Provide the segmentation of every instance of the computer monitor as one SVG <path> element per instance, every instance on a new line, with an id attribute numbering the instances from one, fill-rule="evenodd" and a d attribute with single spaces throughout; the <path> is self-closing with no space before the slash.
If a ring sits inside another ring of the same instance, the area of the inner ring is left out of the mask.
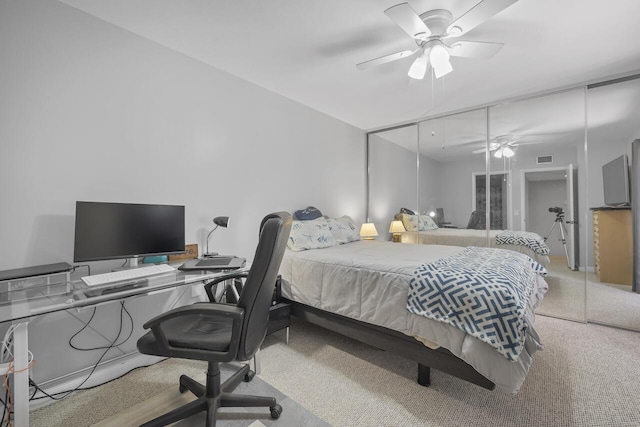
<path id="1" fill-rule="evenodd" d="M 137 256 L 163 255 L 185 253 L 185 206 L 98 202 L 76 201 L 74 262 L 80 262 L 126 258 L 131 260 L 130 265 L 137 265 Z"/>

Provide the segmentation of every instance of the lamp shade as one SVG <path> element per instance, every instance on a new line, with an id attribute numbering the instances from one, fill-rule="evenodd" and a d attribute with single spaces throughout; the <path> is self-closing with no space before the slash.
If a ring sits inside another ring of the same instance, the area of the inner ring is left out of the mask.
<path id="1" fill-rule="evenodd" d="M 227 216 L 218 216 L 220 217 L 215 217 L 213 220 L 214 224 L 215 224 L 222 227 L 227 228 L 229 223 L 229 217 Z"/>
<path id="2" fill-rule="evenodd" d="M 434 71 L 436 78 L 439 78 L 447 74 L 452 71 L 452 67 L 449 61 L 449 54 L 442 44 L 434 45 L 429 54 L 429 59 Z"/>
<path id="3" fill-rule="evenodd" d="M 428 59 L 426 54 L 422 54 L 422 55 L 415 59 L 409 70 L 408 74 L 410 78 L 417 79 L 423 79 L 426 73 L 428 63 Z"/>
<path id="4" fill-rule="evenodd" d="M 361 227 L 360 234 L 362 238 L 367 239 L 371 239 L 371 240 L 375 237 L 379 235 L 374 224 L 372 223 L 363 223 Z"/>
<path id="5" fill-rule="evenodd" d="M 391 222 L 391 224 L 389 230 L 390 233 L 398 233 L 405 232 L 406 230 L 401 220 L 395 220 Z"/>

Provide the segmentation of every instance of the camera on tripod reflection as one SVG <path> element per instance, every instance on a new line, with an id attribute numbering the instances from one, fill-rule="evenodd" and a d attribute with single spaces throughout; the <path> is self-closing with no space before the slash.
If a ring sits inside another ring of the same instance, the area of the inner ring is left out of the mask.
<path id="1" fill-rule="evenodd" d="M 561 207 L 551 207 L 547 210 L 552 213 L 561 214 L 563 213 L 563 211 Z"/>

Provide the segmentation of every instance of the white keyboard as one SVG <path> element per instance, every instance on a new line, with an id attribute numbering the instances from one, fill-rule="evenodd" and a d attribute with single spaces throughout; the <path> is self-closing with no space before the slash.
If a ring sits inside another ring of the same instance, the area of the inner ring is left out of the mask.
<path id="1" fill-rule="evenodd" d="M 167 273 L 175 271 L 175 268 L 167 264 L 157 264 L 148 266 L 100 274 L 89 276 L 81 277 L 81 280 L 89 286 L 94 286 L 134 280 L 154 275 Z"/>

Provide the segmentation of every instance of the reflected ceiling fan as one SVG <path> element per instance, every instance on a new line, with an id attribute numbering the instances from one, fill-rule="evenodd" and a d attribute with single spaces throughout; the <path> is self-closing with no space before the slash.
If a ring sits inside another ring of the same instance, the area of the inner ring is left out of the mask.
<path id="1" fill-rule="evenodd" d="M 518 0 L 482 0 L 454 21 L 450 11 L 443 9 L 435 9 L 418 15 L 408 3 L 401 3 L 387 9 L 384 13 L 414 39 L 418 47 L 414 50 L 406 50 L 377 58 L 357 64 L 356 67 L 361 70 L 418 54 L 408 72 L 409 77 L 416 79 L 423 79 L 429 66 L 433 68 L 435 77 L 439 78 L 454 70 L 449 60 L 450 56 L 474 58 L 489 58 L 495 55 L 502 47 L 502 43 L 461 40 L 456 39 L 485 21 L 517 1 Z"/>
<path id="2" fill-rule="evenodd" d="M 489 150 L 495 158 L 503 158 L 501 157 L 509 158 L 515 156 L 515 148 L 522 145 L 528 145 L 542 143 L 542 140 L 524 141 L 525 136 L 520 136 L 509 134 L 504 135 L 500 135 L 492 139 L 492 140 L 489 144 Z M 487 148 L 484 147 L 471 151 L 475 154 L 485 153 L 486 149 Z M 534 137 L 537 135 L 526 135 L 526 137 Z"/>

